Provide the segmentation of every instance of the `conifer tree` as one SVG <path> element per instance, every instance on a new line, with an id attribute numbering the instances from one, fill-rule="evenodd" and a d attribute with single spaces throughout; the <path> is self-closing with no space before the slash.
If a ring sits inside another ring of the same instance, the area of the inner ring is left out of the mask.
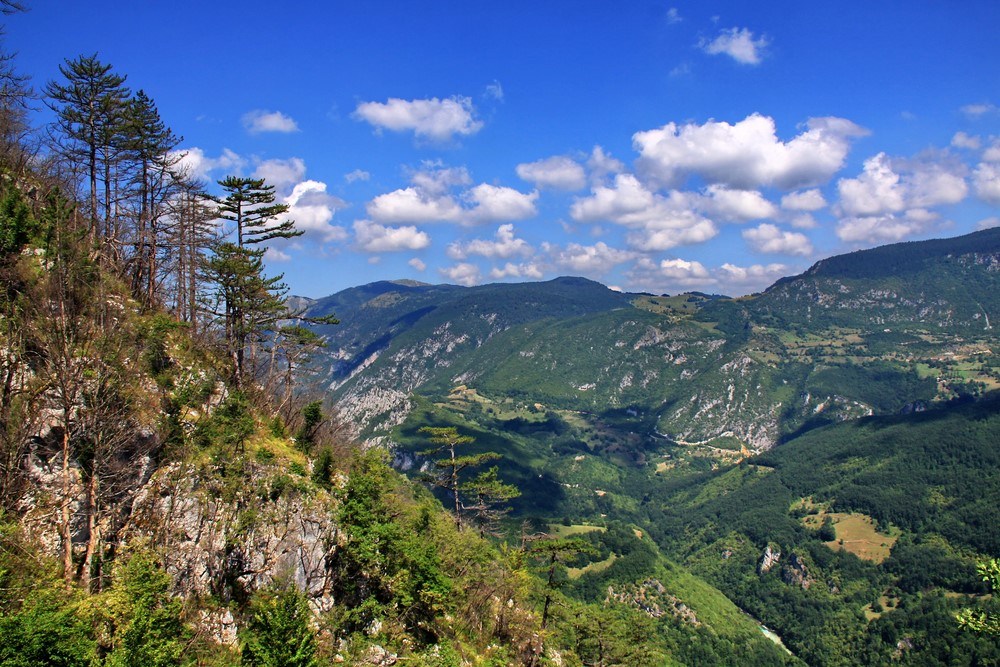
<path id="1" fill-rule="evenodd" d="M 294 221 L 278 219 L 289 210 L 288 204 L 275 204 L 274 186 L 265 184 L 265 179 L 258 179 L 230 176 L 217 182 L 227 193 L 225 198 L 215 199 L 219 206 L 219 216 L 223 219 L 236 223 L 237 247 L 262 243 L 277 238 L 291 238 L 302 235 L 303 231 L 294 229 Z"/>
<path id="2" fill-rule="evenodd" d="M 440 474 L 432 480 L 433 484 L 448 491 L 453 497 L 453 509 L 456 528 L 461 528 L 464 509 L 461 499 L 463 488 L 461 475 L 464 470 L 478 466 L 488 461 L 497 459 L 501 456 L 493 452 L 487 452 L 471 455 L 459 456 L 456 450 L 475 441 L 473 437 L 459 435 L 456 427 L 424 427 L 419 430 L 429 435 L 429 440 L 436 446 L 422 453 L 426 455 L 446 454 L 445 458 L 433 461 Z"/>
<path id="3" fill-rule="evenodd" d="M 491 535 L 495 537 L 500 536 L 499 526 L 502 519 L 511 510 L 507 502 L 521 495 L 516 486 L 504 483 L 499 477 L 499 471 L 497 466 L 493 466 L 463 485 L 463 489 L 466 493 L 467 497 L 471 497 L 471 504 L 465 506 L 465 510 L 471 513 L 473 521 L 479 526 L 481 536 Z"/>
<path id="4" fill-rule="evenodd" d="M 226 351 L 231 361 L 232 378 L 237 390 L 244 386 L 247 368 L 247 350 L 274 328 L 288 314 L 284 304 L 284 296 L 288 292 L 281 275 L 269 278 L 265 276 L 263 268 L 263 250 L 252 250 L 241 248 L 230 242 L 222 242 L 215 245 L 212 258 L 207 262 L 206 277 L 215 290 L 211 311 L 220 318 L 223 329 Z M 251 362 L 254 355 L 251 349 Z"/>
<path id="5" fill-rule="evenodd" d="M 162 120 L 154 102 L 143 90 L 139 90 L 126 109 L 125 144 L 136 166 L 132 180 L 132 188 L 139 201 L 132 242 L 134 249 L 132 276 L 133 293 L 148 304 L 153 302 L 157 283 L 159 250 L 164 242 L 162 220 L 167 211 L 166 202 L 176 192 L 178 180 L 172 170 L 181 159 L 171 153 L 181 141 Z"/>
<path id="6" fill-rule="evenodd" d="M 112 66 L 99 61 L 96 53 L 90 56 L 80 56 L 59 66 L 66 83 L 51 82 L 46 86 L 47 104 L 55 112 L 56 148 L 66 158 L 84 168 L 88 184 L 88 214 L 90 219 L 92 240 L 103 236 L 105 230 L 101 229 L 98 217 L 98 180 L 103 170 L 102 156 L 106 161 L 108 154 L 101 155 L 123 122 L 126 105 L 130 93 L 125 84 L 126 77 L 112 72 Z"/>

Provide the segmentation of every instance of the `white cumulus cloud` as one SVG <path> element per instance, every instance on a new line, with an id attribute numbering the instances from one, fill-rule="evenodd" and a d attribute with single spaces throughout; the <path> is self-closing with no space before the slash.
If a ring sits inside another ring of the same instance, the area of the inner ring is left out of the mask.
<path id="1" fill-rule="evenodd" d="M 301 158 L 293 157 L 286 159 L 275 159 L 265 160 L 258 163 L 253 174 L 254 178 L 264 178 L 267 184 L 275 186 L 278 190 L 290 187 L 304 179 L 306 170 L 305 162 Z"/>
<path id="2" fill-rule="evenodd" d="M 769 44 L 769 40 L 765 36 L 755 37 L 753 32 L 746 28 L 734 28 L 724 29 L 712 40 L 702 40 L 699 45 L 705 52 L 711 55 L 718 55 L 723 54 L 732 58 L 741 64 L 756 65 L 762 62 L 764 51 Z"/>
<path id="3" fill-rule="evenodd" d="M 535 216 L 537 212 L 535 202 L 539 196 L 539 192 L 524 193 L 509 187 L 491 185 L 483 183 L 473 187 L 465 193 L 464 199 L 472 205 L 465 213 L 463 221 L 467 224 L 478 224 L 505 221 L 523 220 Z"/>
<path id="4" fill-rule="evenodd" d="M 611 186 L 600 185 L 594 186 L 589 197 L 579 199 L 571 206 L 570 215 L 577 222 L 597 222 L 610 221 L 630 229 L 627 239 L 632 247 L 646 251 L 665 250 L 680 245 L 704 242 L 719 233 L 714 223 L 693 209 L 691 196 L 672 191 L 668 197 L 649 191 L 633 174 L 618 174 Z"/>
<path id="5" fill-rule="evenodd" d="M 459 222 L 464 211 L 450 195 L 436 195 L 415 187 L 409 187 L 376 196 L 366 206 L 367 213 L 372 218 L 381 222 L 392 223 Z"/>
<path id="6" fill-rule="evenodd" d="M 967 196 L 968 188 L 964 174 L 965 166 L 947 156 L 920 156 L 911 160 L 891 158 L 884 153 L 879 153 L 864 162 L 862 174 L 855 178 L 838 180 L 840 207 L 846 214 L 854 216 L 879 215 L 960 202 Z"/>
<path id="7" fill-rule="evenodd" d="M 977 196 L 981 199 L 993 205 L 1000 205 L 1000 163 L 990 162 L 982 162 L 975 168 L 972 179 Z"/>
<path id="8" fill-rule="evenodd" d="M 369 216 L 374 220 L 385 223 L 421 223 L 446 222 L 471 225 L 522 220 L 538 214 L 535 205 L 539 192 L 523 193 L 512 188 L 487 184 L 480 184 L 465 190 L 456 196 L 453 191 L 472 182 L 465 168 L 430 167 L 411 174 L 411 186 L 377 196 L 368 203 L 366 209 Z"/>
<path id="9" fill-rule="evenodd" d="M 600 275 L 606 273 L 618 265 L 633 260 L 637 253 L 612 247 L 603 242 L 598 242 L 591 246 L 587 246 L 575 243 L 570 243 L 564 248 L 548 243 L 543 244 L 543 249 L 548 255 L 553 264 L 560 269 L 582 274 Z"/>
<path id="10" fill-rule="evenodd" d="M 767 218 L 772 218 L 778 214 L 778 208 L 758 191 L 734 189 L 716 184 L 707 187 L 706 192 L 708 199 L 708 210 L 715 215 L 723 219 L 733 221 L 744 221 Z"/>
<path id="11" fill-rule="evenodd" d="M 181 172 L 196 180 L 208 180 L 216 176 L 222 176 L 240 172 L 246 166 L 247 161 L 232 150 L 225 148 L 219 156 L 214 158 L 207 156 L 202 148 L 196 147 L 192 147 L 173 151 L 170 155 L 171 159 L 177 159 L 177 167 Z"/>
<path id="12" fill-rule="evenodd" d="M 950 143 L 952 147 L 974 150 L 978 150 L 981 145 L 981 141 L 980 137 L 974 135 L 970 135 L 959 130 L 953 137 Z"/>
<path id="13" fill-rule="evenodd" d="M 482 282 L 482 277 L 479 268 L 474 264 L 462 262 L 450 267 L 439 269 L 439 273 L 447 279 L 455 283 L 466 286 L 472 286 Z"/>
<path id="14" fill-rule="evenodd" d="M 739 287 L 735 290 L 729 287 L 726 291 L 738 291 L 749 287 L 755 291 L 762 289 L 770 285 L 776 280 L 789 274 L 790 269 L 786 264 L 775 263 L 764 265 L 759 264 L 743 267 L 729 263 L 725 263 L 719 269 L 717 273 L 721 285 Z"/>
<path id="15" fill-rule="evenodd" d="M 470 98 L 456 96 L 451 98 L 443 99 L 436 98 L 407 100 L 396 98 L 390 98 L 385 102 L 364 102 L 358 105 L 354 113 L 355 118 L 366 121 L 377 129 L 386 129 L 397 132 L 413 131 L 416 136 L 439 142 L 448 141 L 457 135 L 466 136 L 474 134 L 482 128 L 483 123 L 476 119 L 474 107 Z"/>
<path id="16" fill-rule="evenodd" d="M 789 193 L 781 198 L 781 207 L 786 210 L 795 211 L 817 211 L 827 206 L 827 202 L 821 192 L 817 189 L 807 190 Z"/>
<path id="17" fill-rule="evenodd" d="M 344 179 L 349 183 L 353 183 L 359 181 L 366 181 L 370 180 L 370 173 L 361 169 L 356 169 L 344 175 Z"/>
<path id="18" fill-rule="evenodd" d="M 408 261 L 408 265 L 410 266 L 419 272 L 424 272 L 427 267 L 426 263 L 420 259 L 415 257 Z"/>
<path id="19" fill-rule="evenodd" d="M 570 158 L 563 156 L 555 156 L 533 162 L 519 164 L 516 168 L 517 175 L 522 179 L 531 183 L 540 188 L 552 188 L 562 190 L 579 190 L 586 186 L 586 175 L 582 166 Z"/>
<path id="20" fill-rule="evenodd" d="M 880 244 L 896 242 L 915 235 L 925 233 L 939 226 L 940 218 L 939 214 L 923 209 L 913 209 L 900 213 L 887 213 L 879 215 L 859 217 L 850 217 L 842 219 L 838 222 L 836 233 L 841 240 L 855 244 Z"/>
<path id="21" fill-rule="evenodd" d="M 495 267 L 490 270 L 490 278 L 496 280 L 500 280 L 508 278 L 529 279 L 537 280 L 544 277 L 544 273 L 541 267 L 534 263 L 529 262 L 516 264 L 508 262 L 502 267 Z"/>
<path id="22" fill-rule="evenodd" d="M 282 218 L 294 220 L 296 228 L 305 232 L 306 236 L 312 238 L 318 237 L 321 242 L 336 242 L 345 240 L 349 234 L 344 227 L 330 224 L 336 211 L 345 207 L 345 202 L 327 193 L 327 187 L 325 183 L 313 180 L 305 180 L 294 185 L 290 194 L 283 199 L 290 208 Z"/>
<path id="23" fill-rule="evenodd" d="M 605 179 L 608 175 L 621 173 L 625 171 L 625 167 L 623 163 L 604 151 L 602 147 L 598 145 L 592 149 L 591 155 L 587 161 L 587 166 L 590 171 L 590 179 L 592 183 L 603 183 Z"/>
<path id="24" fill-rule="evenodd" d="M 741 233 L 755 252 L 769 254 L 782 254 L 808 256 L 813 253 L 813 245 L 803 233 L 784 231 L 772 224 L 764 223 L 755 228 L 745 230 Z"/>
<path id="25" fill-rule="evenodd" d="M 355 241 L 358 247 L 364 251 L 376 253 L 423 249 L 430 245 L 430 237 L 424 232 L 413 226 L 389 227 L 365 220 L 357 220 L 354 224 Z"/>
<path id="26" fill-rule="evenodd" d="M 246 113 L 242 118 L 243 125 L 251 134 L 255 134 L 267 132 L 286 133 L 297 132 L 299 129 L 296 122 L 290 117 L 279 111 L 253 110 Z"/>
<path id="27" fill-rule="evenodd" d="M 677 185 L 691 175 L 698 175 L 710 183 L 716 183 L 739 189 L 753 189 L 765 186 L 792 189 L 823 184 L 842 168 L 852 139 L 867 134 L 865 130 L 845 119 L 833 117 L 808 119 L 806 130 L 787 142 L 778 139 L 774 119 L 758 114 L 753 114 L 734 124 L 722 121 L 709 121 L 701 125 L 690 123 L 683 125 L 669 123 L 660 128 L 633 134 L 633 146 L 640 155 L 637 164 L 641 174 L 662 186 Z"/>
<path id="28" fill-rule="evenodd" d="M 483 257 L 508 259 L 516 256 L 527 257 L 534 253 L 534 249 L 524 239 L 516 238 L 513 224 L 505 224 L 498 228 L 493 240 L 475 239 L 464 243 L 456 242 L 450 243 L 446 252 L 450 258 L 460 260 L 465 259 L 472 255 L 478 255 Z"/>

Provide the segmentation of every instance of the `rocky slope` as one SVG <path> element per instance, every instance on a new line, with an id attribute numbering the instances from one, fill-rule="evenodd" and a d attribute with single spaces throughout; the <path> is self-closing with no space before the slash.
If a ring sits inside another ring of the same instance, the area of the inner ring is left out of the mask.
<path id="1" fill-rule="evenodd" d="M 312 314 L 338 313 L 345 325 L 323 328 L 330 350 L 316 362 L 341 409 L 364 433 L 385 441 L 413 409 L 412 396 L 444 397 L 455 385 L 468 385 L 489 396 L 592 412 L 631 410 L 656 428 L 642 427 L 651 438 L 660 434 L 679 442 L 704 442 L 733 437 L 752 452 L 770 448 L 789 434 L 816 424 L 878 414 L 999 385 L 992 320 L 1000 315 L 1000 230 L 987 230 L 966 237 L 891 246 L 823 260 L 802 275 L 781 280 L 761 295 L 736 300 L 690 295 L 667 297 L 618 294 L 583 279 L 561 279 L 544 283 L 469 288 L 383 283 L 354 288 L 315 303 Z M 963 363 L 973 363 L 973 373 L 960 373 Z"/>

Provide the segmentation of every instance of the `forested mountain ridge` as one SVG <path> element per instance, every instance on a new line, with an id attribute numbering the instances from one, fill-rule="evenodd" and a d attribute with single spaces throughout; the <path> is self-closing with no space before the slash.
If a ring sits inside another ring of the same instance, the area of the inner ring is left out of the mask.
<path id="1" fill-rule="evenodd" d="M 988 230 L 963 237 L 891 246 L 823 260 L 801 276 L 783 279 L 761 294 L 738 299 L 685 295 L 666 297 L 613 293 L 591 282 L 565 279 L 534 285 L 491 285 L 474 288 L 415 286 L 379 283 L 346 291 L 315 303 L 309 312 L 322 313 L 334 305 L 354 324 L 320 330 L 330 343 L 319 370 L 342 409 L 368 433 L 386 437 L 412 407 L 411 395 L 446 396 L 454 386 L 467 385 L 495 397 L 514 397 L 566 409 L 621 410 L 643 415 L 645 433 L 695 443 L 731 436 L 755 452 L 770 447 L 789 434 L 822 423 L 872 414 L 885 414 L 1000 386 L 990 313 L 1000 312 L 1000 232 Z"/>
<path id="2" fill-rule="evenodd" d="M 429 465 L 419 431 L 423 426 L 455 427 L 475 440 L 471 453 L 497 451 L 501 476 L 521 489 L 515 512 L 583 530 L 599 554 L 576 562 L 572 590 L 585 598 L 643 599 L 661 609 L 684 585 L 666 573 L 690 569 L 778 631 L 794 654 L 812 664 L 911 664 L 996 659 L 996 647 L 956 630 L 954 612 L 984 592 L 975 572 L 976 558 L 996 554 L 996 533 L 989 518 L 1000 501 L 993 484 L 1000 431 L 995 394 L 1000 382 L 995 333 L 990 323 L 1000 285 L 1000 233 L 989 230 L 964 237 L 890 246 L 824 260 L 802 275 L 781 280 L 762 294 L 736 299 L 695 294 L 672 296 L 612 294 L 584 281 L 566 280 L 582 303 L 601 305 L 585 313 L 541 302 L 522 320 L 506 312 L 524 285 L 423 292 L 419 301 L 391 284 L 378 284 L 378 295 L 356 306 L 377 313 L 377 304 L 392 303 L 397 329 L 343 376 L 326 376 L 342 407 L 355 413 L 364 431 L 392 444 L 397 466 L 415 473 Z M 660 550 L 655 556 L 638 543 L 584 528 L 593 523 L 629 522 L 646 530 Z M 680 598 L 697 614 L 708 602 L 688 593 Z M 386 388 L 398 389 L 391 404 L 382 402 Z M 329 329 L 332 350 L 338 346 L 337 332 Z"/>
<path id="3" fill-rule="evenodd" d="M 1000 230 L 993 228 L 954 238 L 896 244 L 823 259 L 801 275 L 780 280 L 753 301 L 752 310 L 761 318 L 773 318 L 778 325 L 788 327 L 835 325 L 844 326 L 894 326 L 971 335 L 991 330 L 990 315 L 1000 307 L 994 280 L 1000 268 Z"/>

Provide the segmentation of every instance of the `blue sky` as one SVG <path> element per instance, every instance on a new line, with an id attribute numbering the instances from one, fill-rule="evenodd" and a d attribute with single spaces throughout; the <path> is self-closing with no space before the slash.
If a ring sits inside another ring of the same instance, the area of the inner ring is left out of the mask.
<path id="1" fill-rule="evenodd" d="M 269 271 L 284 273 L 293 293 L 316 298 L 363 282 L 398 278 L 466 284 L 582 275 L 628 291 L 750 293 L 829 255 L 896 241 L 965 234 L 1000 222 L 1000 2 L 991 1 L 782 2 L 595 2 L 256 2 L 226 3 L 29 0 L 30 12 L 6 18 L 8 44 L 37 88 L 56 78 L 63 59 L 94 53 L 155 100 L 165 121 L 184 138 L 185 165 L 211 183 L 230 174 L 265 176 L 289 205 L 304 237 L 269 249 Z"/>

